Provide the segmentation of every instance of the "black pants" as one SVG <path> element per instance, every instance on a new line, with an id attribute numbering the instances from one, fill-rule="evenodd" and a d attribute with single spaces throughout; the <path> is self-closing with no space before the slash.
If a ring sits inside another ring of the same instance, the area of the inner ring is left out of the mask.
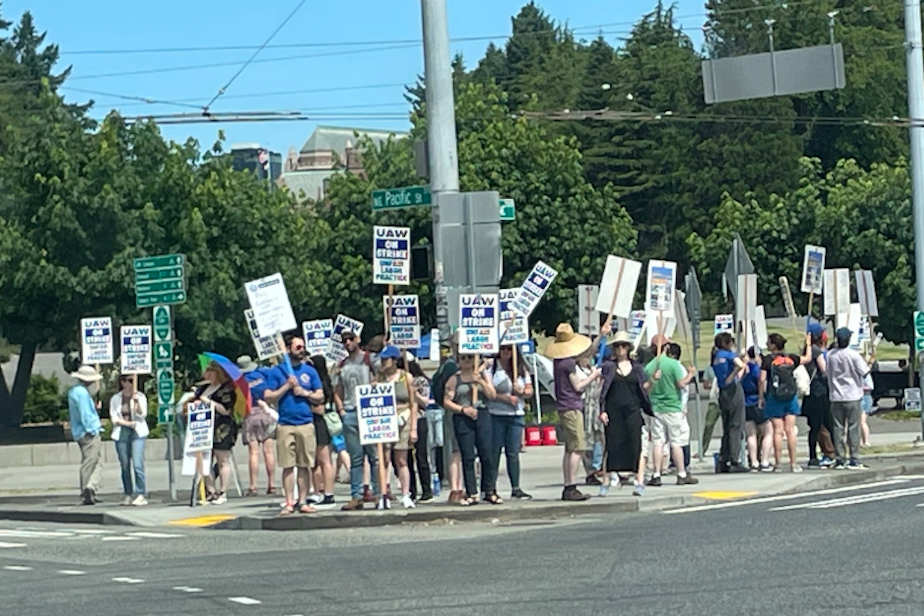
<path id="1" fill-rule="evenodd" d="M 823 427 L 827 430 L 832 437 L 835 435 L 833 418 L 830 409 L 830 403 L 827 397 L 815 396 L 808 396 L 803 399 L 802 411 L 806 417 L 809 428 L 808 437 L 809 456 L 810 460 L 817 460 L 817 451 L 819 444 L 819 438 Z M 831 452 L 822 447 L 822 454 L 831 458 Z"/>
<path id="2" fill-rule="evenodd" d="M 429 466 L 427 446 L 428 436 L 428 428 L 425 416 L 420 416 L 417 423 L 418 437 L 417 441 L 412 448 L 407 452 L 410 475 L 410 494 L 415 500 L 419 494 L 428 496 L 432 494 L 432 485 L 431 472 Z M 418 491 L 417 480 L 418 476 L 420 481 L 420 491 Z"/>
<path id="3" fill-rule="evenodd" d="M 718 402 L 723 426 L 723 435 L 721 440 L 720 459 L 720 464 L 739 464 L 746 416 L 743 391 L 740 384 L 736 383 L 720 389 Z"/>
<path id="4" fill-rule="evenodd" d="M 477 421 L 459 413 L 453 414 L 453 426 L 458 443 L 462 461 L 464 485 L 467 495 L 474 496 L 478 494 L 475 471 L 476 448 L 477 455 L 481 462 L 481 491 L 488 496 L 496 491 L 497 471 L 498 467 L 497 462 L 494 458 L 492 426 L 491 418 L 487 410 L 479 410 Z"/>

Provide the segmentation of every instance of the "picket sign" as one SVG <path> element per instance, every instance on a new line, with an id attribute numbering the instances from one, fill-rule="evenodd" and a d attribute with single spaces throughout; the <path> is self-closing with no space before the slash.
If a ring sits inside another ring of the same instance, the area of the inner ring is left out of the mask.
<path id="1" fill-rule="evenodd" d="M 808 310 L 806 320 L 806 328 L 807 330 L 812 318 L 814 299 L 815 295 L 823 293 L 824 269 L 826 254 L 826 249 L 820 246 L 806 245 L 804 256 L 801 291 L 809 294 Z"/>
<path id="2" fill-rule="evenodd" d="M 631 318 L 633 301 L 641 271 L 642 263 L 630 259 L 609 255 L 607 260 L 596 303 L 596 310 L 607 315 L 607 322 L 611 323 L 614 316 L 627 319 Z"/>

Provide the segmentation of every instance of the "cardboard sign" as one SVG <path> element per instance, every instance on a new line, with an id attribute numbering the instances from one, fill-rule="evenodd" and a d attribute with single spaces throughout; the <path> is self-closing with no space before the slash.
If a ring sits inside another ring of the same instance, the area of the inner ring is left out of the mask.
<path id="1" fill-rule="evenodd" d="M 326 351 L 326 355 L 333 363 L 338 363 L 344 360 L 348 355 L 341 338 L 341 333 L 346 330 L 350 330 L 354 332 L 357 337 L 361 337 L 363 327 L 363 323 L 339 313 L 334 322 L 332 333 L 329 340 L 329 345 Z"/>
<path id="2" fill-rule="evenodd" d="M 114 363 L 114 358 L 112 322 L 110 317 L 81 319 L 81 340 L 82 352 L 81 357 L 83 365 L 108 364 Z"/>
<path id="3" fill-rule="evenodd" d="M 271 335 L 267 336 L 262 336 L 257 325 L 255 317 L 252 309 L 246 309 L 244 314 L 257 355 L 260 360 L 265 360 L 283 353 L 283 349 L 280 349 L 275 336 Z"/>
<path id="4" fill-rule="evenodd" d="M 627 330 L 632 340 L 634 347 L 637 349 L 642 338 L 642 334 L 646 327 L 646 311 L 633 311 L 630 314 Z"/>
<path id="5" fill-rule="evenodd" d="M 531 338 L 527 319 L 516 315 L 512 305 L 520 293 L 520 288 L 513 289 L 503 289 L 499 291 L 500 330 L 501 334 L 500 346 L 511 346 L 528 342 Z"/>
<path id="6" fill-rule="evenodd" d="M 922 406 L 921 392 L 920 388 L 904 388 L 904 408 L 906 411 L 921 412 Z"/>
<path id="7" fill-rule="evenodd" d="M 850 343 L 851 348 L 857 350 L 861 350 L 861 340 L 860 335 L 862 324 L 862 312 L 860 304 L 856 303 L 849 305 L 848 313 L 843 320 L 843 324 L 838 327 L 848 327 L 852 333 Z M 840 316 L 837 320 L 841 320 Z"/>
<path id="8" fill-rule="evenodd" d="M 669 261 L 649 260 L 645 308 L 646 312 L 662 312 L 662 318 L 672 318 L 674 314 L 674 298 L 677 274 L 677 264 Z"/>
<path id="9" fill-rule="evenodd" d="M 872 272 L 868 270 L 855 270 L 855 277 L 857 292 L 862 314 L 871 317 L 878 317 L 878 302 Z"/>
<path id="10" fill-rule="evenodd" d="M 558 272 L 540 260 L 535 266 L 521 287 L 518 295 L 512 303 L 512 310 L 520 316 L 528 319 L 558 274 Z"/>
<path id="11" fill-rule="evenodd" d="M 862 314 L 861 310 L 860 322 L 857 336 L 858 340 L 861 345 L 865 342 L 869 342 L 871 339 L 871 328 L 869 316 Z"/>
<path id="12" fill-rule="evenodd" d="M 783 298 L 784 307 L 787 313 L 787 317 L 794 320 L 797 316 L 793 298 L 789 284 L 788 278 L 785 276 L 780 276 L 778 280 Z"/>
<path id="13" fill-rule="evenodd" d="M 393 304 L 390 309 L 390 324 L 391 344 L 400 349 L 417 349 L 421 347 L 421 335 L 419 297 L 415 295 L 398 295 L 393 297 Z M 383 308 L 385 312 L 389 313 L 389 296 L 383 296 Z M 386 315 L 386 323 L 389 323 L 389 315 Z"/>
<path id="14" fill-rule="evenodd" d="M 374 226 L 373 253 L 373 284 L 410 285 L 410 243 L 411 239 L 410 228 L 406 227 L 396 227 Z"/>
<path id="15" fill-rule="evenodd" d="M 497 294 L 461 294 L 460 302 L 459 353 L 463 355 L 495 355 L 499 349 L 499 300 Z"/>
<path id="16" fill-rule="evenodd" d="M 724 314 L 726 315 L 716 315 L 714 319 L 714 335 L 717 335 L 721 333 L 728 333 L 734 336 L 734 327 L 735 319 L 734 315 Z"/>
<path id="17" fill-rule="evenodd" d="M 267 336 L 274 336 L 278 333 L 297 329 L 297 323 L 290 304 L 285 285 L 281 274 L 277 273 L 266 277 L 246 283 L 245 287 L 257 327 L 260 333 Z"/>
<path id="18" fill-rule="evenodd" d="M 737 282 L 737 298 L 735 307 L 737 322 L 744 324 L 744 331 L 750 330 L 751 324 L 756 320 L 757 298 L 757 276 L 753 274 L 749 275 L 739 275 Z"/>
<path id="19" fill-rule="evenodd" d="M 806 245 L 803 264 L 803 271 L 801 289 L 802 293 L 812 293 L 816 295 L 823 293 L 823 276 L 826 254 L 826 249 L 820 246 Z"/>
<path id="20" fill-rule="evenodd" d="M 600 320 L 596 310 L 599 294 L 599 286 L 593 285 L 579 285 L 578 290 L 578 307 L 579 323 L 578 332 L 593 337 L 599 335 L 600 329 Z M 503 297 L 501 297 L 502 307 L 503 314 Z"/>
<path id="21" fill-rule="evenodd" d="M 642 266 L 641 262 L 610 255 L 607 260 L 596 303 L 596 310 L 608 316 L 612 310 L 612 315 L 627 319 L 631 317 L 633 300 L 635 295 Z"/>
<path id="22" fill-rule="evenodd" d="M 676 327 L 683 340 L 691 343 L 692 333 L 692 327 L 687 313 L 685 293 L 678 290 L 675 295 L 675 317 Z M 692 342 L 692 346 L 698 346 L 697 342 Z"/>
<path id="23" fill-rule="evenodd" d="M 843 315 L 845 319 L 850 309 L 850 289 L 849 270 L 845 269 L 824 270 L 824 313 L 826 316 L 833 315 Z"/>
<path id="24" fill-rule="evenodd" d="M 309 357 L 325 354 L 330 345 L 330 339 L 332 335 L 334 326 L 332 319 L 323 319 L 319 320 L 307 321 L 302 323 L 302 330 L 305 343 L 306 352 Z"/>
<path id="25" fill-rule="evenodd" d="M 213 447 L 214 419 L 214 409 L 211 403 L 195 402 L 188 406 L 187 424 L 184 448 L 184 453 L 191 453 L 211 451 Z"/>
<path id="26" fill-rule="evenodd" d="M 395 400 L 394 383 L 381 383 L 356 386 L 357 413 L 360 441 L 362 445 L 388 444 L 398 442 L 399 438 L 399 424 Z"/>
<path id="27" fill-rule="evenodd" d="M 745 349 L 752 347 L 756 347 L 764 350 L 769 334 L 767 327 L 764 305 L 760 305 L 755 307 L 755 318 L 748 322 L 745 328 L 746 339 L 745 342 Z"/>
<path id="28" fill-rule="evenodd" d="M 152 349 L 152 326 L 122 326 L 120 333 L 121 347 L 120 360 L 120 371 L 121 375 L 132 374 L 149 374 L 153 372 Z"/>
<path id="29" fill-rule="evenodd" d="M 676 317 L 667 317 L 669 316 L 660 317 L 660 313 L 656 312 L 646 312 L 646 318 L 645 331 L 647 336 L 648 344 L 652 344 L 655 335 L 659 333 L 659 318 L 661 319 L 660 324 L 660 333 L 664 336 L 669 339 L 673 336 L 677 328 L 678 324 Z"/>

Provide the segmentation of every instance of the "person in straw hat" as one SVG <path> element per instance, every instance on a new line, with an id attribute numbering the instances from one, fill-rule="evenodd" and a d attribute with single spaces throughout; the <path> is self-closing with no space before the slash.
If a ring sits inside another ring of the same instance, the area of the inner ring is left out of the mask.
<path id="1" fill-rule="evenodd" d="M 102 452 L 102 442 L 101 438 L 102 426 L 94 398 L 99 392 L 102 377 L 94 367 L 85 365 L 69 376 L 78 381 L 68 392 L 69 420 L 73 439 L 78 445 L 81 453 L 80 482 L 81 497 L 84 505 L 92 505 L 98 502 L 96 496 L 98 486 L 94 481 L 94 474 L 100 465 Z"/>
<path id="2" fill-rule="evenodd" d="M 589 351 L 594 354 L 597 348 L 610 332 L 610 325 L 605 323 L 595 345 L 587 336 L 576 334 L 569 323 L 560 323 L 556 330 L 555 340 L 546 347 L 545 355 L 554 361 L 553 373 L 557 408 L 559 415 L 562 435 L 565 445 L 563 463 L 564 489 L 562 495 L 562 501 L 583 501 L 591 498 L 577 490 L 577 473 L 580 466 L 582 455 L 588 448 L 584 432 L 584 403 L 581 395 L 584 389 L 601 378 L 601 370 L 595 367 L 585 377 L 577 373 L 576 358 Z"/>

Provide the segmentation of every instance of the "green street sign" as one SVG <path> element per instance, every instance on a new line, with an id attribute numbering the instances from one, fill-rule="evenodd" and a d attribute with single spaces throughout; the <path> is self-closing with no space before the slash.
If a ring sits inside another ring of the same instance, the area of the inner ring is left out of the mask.
<path id="1" fill-rule="evenodd" d="M 913 320 L 914 324 L 915 338 L 924 338 L 924 312 L 919 311 L 915 311 Z"/>
<path id="2" fill-rule="evenodd" d="M 182 279 L 177 279 L 175 280 L 165 280 L 153 282 L 141 283 L 136 284 L 136 294 L 141 295 L 145 295 L 155 293 L 161 293 L 166 291 L 185 290 L 185 281 Z"/>
<path id="3" fill-rule="evenodd" d="M 138 258 L 133 261 L 134 270 L 137 272 L 148 270 L 180 266 L 185 265 L 185 255 L 181 254 L 174 255 L 170 255 L 151 257 Z"/>
<path id="4" fill-rule="evenodd" d="M 419 206 L 428 206 L 432 205 L 432 197 L 429 187 L 423 186 L 396 188 L 372 191 L 372 207 L 373 211 L 389 209 L 394 209 Z"/>
<path id="5" fill-rule="evenodd" d="M 154 342 L 167 341 L 172 339 L 171 324 L 171 318 L 170 307 L 161 305 L 154 307 L 153 313 L 154 333 Z"/>
<path id="6" fill-rule="evenodd" d="M 513 199 L 500 199 L 500 221 L 511 221 L 515 220 L 516 216 L 515 203 Z"/>
<path id="7" fill-rule="evenodd" d="M 166 368 L 172 368 L 173 364 L 173 343 L 169 341 L 154 342 L 154 356 L 155 366 L 157 369 Z"/>
<path id="8" fill-rule="evenodd" d="M 174 396 L 175 386 L 173 378 L 173 370 L 166 368 L 157 369 L 157 381 L 158 403 L 163 406 L 172 405 L 174 402 Z"/>
<path id="9" fill-rule="evenodd" d="M 914 343 L 915 350 L 916 354 L 920 354 L 920 353 L 924 352 L 924 338 L 916 337 Z"/>
<path id="10" fill-rule="evenodd" d="M 186 291 L 178 291 L 166 292 L 149 295 L 140 295 L 136 296 L 136 306 L 139 308 L 151 307 L 160 304 L 169 305 L 173 305 L 185 303 L 187 298 Z"/>
<path id="11" fill-rule="evenodd" d="M 174 418 L 175 414 L 172 405 L 158 405 L 158 424 L 163 425 L 167 424 L 174 423 Z"/>
<path id="12" fill-rule="evenodd" d="M 160 269 L 142 270 L 136 272 L 135 277 L 136 285 L 145 282 L 151 282 L 161 280 L 166 280 L 183 279 L 185 276 L 185 268 L 181 266 L 179 267 L 171 267 Z"/>

